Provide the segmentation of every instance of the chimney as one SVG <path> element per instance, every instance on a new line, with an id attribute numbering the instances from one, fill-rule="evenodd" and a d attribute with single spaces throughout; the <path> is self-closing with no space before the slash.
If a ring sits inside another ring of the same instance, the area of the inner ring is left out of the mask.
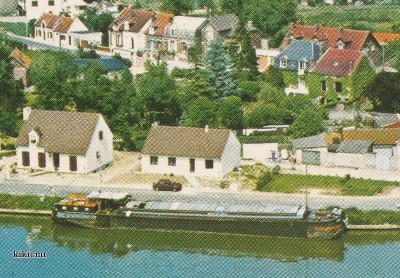
<path id="1" fill-rule="evenodd" d="M 341 38 L 343 34 L 343 29 L 344 28 L 340 27 L 339 26 L 338 33 L 339 38 Z"/>
<path id="2" fill-rule="evenodd" d="M 124 30 L 129 30 L 129 23 L 130 22 L 126 21 L 124 23 Z"/>
<path id="3" fill-rule="evenodd" d="M 318 26 L 320 25 L 315 25 L 314 28 L 314 34 L 315 36 L 318 32 L 320 27 Z"/>
<path id="4" fill-rule="evenodd" d="M 24 121 L 28 120 L 29 117 L 32 110 L 32 108 L 30 107 L 26 107 L 24 108 L 23 109 L 23 119 Z"/>
<path id="5" fill-rule="evenodd" d="M 207 125 L 205 125 L 205 133 L 208 133 L 209 131 L 209 126 Z"/>

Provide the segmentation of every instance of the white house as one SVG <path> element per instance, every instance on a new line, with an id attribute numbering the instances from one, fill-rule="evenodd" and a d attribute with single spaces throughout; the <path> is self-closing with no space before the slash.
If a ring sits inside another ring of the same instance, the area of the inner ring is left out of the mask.
<path id="1" fill-rule="evenodd" d="M 56 15 L 63 13 L 67 14 L 72 17 L 76 17 L 80 14 L 84 12 L 87 7 L 89 6 L 91 1 L 79 0 L 18 0 L 18 11 L 21 16 L 25 15 L 28 21 L 32 19 L 37 19 L 44 13 L 52 13 Z"/>
<path id="2" fill-rule="evenodd" d="M 23 111 L 23 119 L 24 121 L 18 136 L 16 145 L 17 167 L 21 168 L 36 169 L 52 171 L 86 173 L 98 170 L 112 163 L 113 159 L 113 136 L 101 114 L 91 113 L 39 110 L 34 110 L 27 106 Z"/>
<path id="3" fill-rule="evenodd" d="M 86 26 L 77 18 L 75 19 L 68 17 L 63 17 L 48 13 L 43 13 L 35 23 L 35 40 L 48 44 L 59 47 L 74 49 L 81 45 L 82 40 L 85 40 L 86 44 L 90 44 L 97 45 L 101 43 L 102 32 L 90 32 Z"/>
<path id="4" fill-rule="evenodd" d="M 236 167 L 240 166 L 240 156 L 241 146 L 233 131 L 225 129 L 212 129 L 207 126 L 205 128 L 187 127 L 160 126 L 154 123 L 143 146 L 141 154 L 141 167 L 143 172 L 160 173 L 180 175 L 192 175 L 196 176 L 221 178 L 230 172 Z"/>
<path id="5" fill-rule="evenodd" d="M 152 23 L 152 19 L 155 14 L 149 11 L 138 10 L 128 7 L 127 7 L 122 10 L 120 14 L 109 27 L 109 46 L 112 53 L 118 53 L 123 57 L 135 61 L 139 51 L 144 52 L 146 45 L 146 32 Z"/>

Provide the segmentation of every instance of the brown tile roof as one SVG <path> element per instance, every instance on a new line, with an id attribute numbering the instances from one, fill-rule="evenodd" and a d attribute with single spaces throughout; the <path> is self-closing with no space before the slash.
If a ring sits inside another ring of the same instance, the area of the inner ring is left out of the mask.
<path id="1" fill-rule="evenodd" d="M 400 120 L 395 122 L 382 126 L 385 128 L 400 128 Z"/>
<path id="2" fill-rule="evenodd" d="M 139 32 L 148 21 L 152 18 L 153 14 L 153 12 L 149 11 L 137 10 L 129 7 L 125 7 L 121 12 L 120 14 L 114 21 L 110 26 L 111 29 L 114 26 L 112 25 L 117 26 L 118 30 L 122 31 L 124 28 L 124 22 L 127 21 L 129 22 L 129 31 L 131 32 L 135 32 L 135 33 Z"/>
<path id="3" fill-rule="evenodd" d="M 44 23 L 45 21 L 46 27 L 51 29 L 54 28 L 56 23 L 59 18 L 57 15 L 49 13 L 43 13 L 40 17 L 35 23 L 34 25 L 38 27 L 40 27 L 43 21 Z"/>
<path id="4" fill-rule="evenodd" d="M 14 59 L 25 68 L 29 68 L 30 67 L 32 62 L 29 56 L 27 55 L 17 48 L 16 48 L 10 53 L 10 57 Z"/>
<path id="5" fill-rule="evenodd" d="M 74 20 L 74 19 L 67 17 L 60 17 L 58 21 L 56 27 L 54 28 L 54 32 L 66 33 L 69 29 L 72 24 L 73 24 Z"/>
<path id="6" fill-rule="evenodd" d="M 153 21 L 153 26 L 157 26 L 157 27 L 154 32 L 154 35 L 164 35 L 165 29 L 166 26 L 170 23 L 171 23 L 174 16 L 173 14 L 162 13 L 158 13 L 154 22 Z"/>
<path id="7" fill-rule="evenodd" d="M 346 29 L 334 27 L 323 27 L 311 26 L 295 25 L 286 33 L 286 38 L 292 36 L 297 39 L 308 40 L 318 39 L 318 41 L 326 41 L 328 47 L 333 48 L 337 48 L 337 43 L 340 38 L 346 45 L 347 43 L 346 49 L 353 50 L 361 50 L 364 43 L 369 35 L 369 31 L 365 31 Z M 284 39 L 283 44 L 286 43 Z"/>
<path id="8" fill-rule="evenodd" d="M 343 133 L 343 140 L 372 140 L 375 145 L 391 145 L 396 144 L 396 142 L 400 140 L 400 129 L 391 129 L 366 129 L 344 130 Z"/>
<path id="9" fill-rule="evenodd" d="M 345 76 L 350 75 L 357 65 L 362 57 L 363 53 L 360 51 L 355 51 L 344 49 L 340 49 L 332 48 L 327 50 L 325 54 L 322 56 L 313 70 L 317 74 L 333 76 Z"/>
<path id="10" fill-rule="evenodd" d="M 150 131 L 142 149 L 142 154 L 153 155 L 162 155 L 184 157 L 221 158 L 226 143 L 229 137 L 230 131 L 226 129 L 209 129 L 206 133 L 205 128 L 185 127 L 159 126 L 153 126 Z"/>
<path id="11" fill-rule="evenodd" d="M 28 146 L 29 142 L 28 133 L 32 130 L 39 131 L 41 135 L 40 136 L 37 145 L 44 148 L 46 152 L 66 154 L 77 155 L 85 155 L 90 144 L 93 133 L 99 118 L 102 115 L 95 113 L 69 112 L 63 111 L 37 110 L 32 110 L 28 119 L 23 124 L 17 139 L 17 146 Z"/>
<path id="12" fill-rule="evenodd" d="M 373 35 L 381 45 L 383 43 L 388 43 L 394 40 L 400 40 L 400 34 L 398 33 L 388 33 L 374 32 Z"/>

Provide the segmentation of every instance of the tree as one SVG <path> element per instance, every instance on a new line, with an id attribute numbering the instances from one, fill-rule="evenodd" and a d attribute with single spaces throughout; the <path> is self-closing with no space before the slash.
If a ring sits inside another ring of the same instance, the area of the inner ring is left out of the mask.
<path id="1" fill-rule="evenodd" d="M 255 26 L 260 29 L 260 30 L 264 36 L 271 36 L 278 32 L 282 27 L 287 26 L 290 22 L 294 22 L 296 18 L 297 8 L 297 0 L 254 0 L 250 1 L 245 1 L 244 8 L 243 12 L 246 19 L 250 19 L 253 20 Z"/>
<path id="2" fill-rule="evenodd" d="M 232 96 L 222 99 L 221 104 L 219 110 L 219 114 L 221 126 L 229 129 L 236 130 L 240 130 L 243 126 L 243 106 L 242 102 L 240 98 L 236 96 Z"/>
<path id="3" fill-rule="evenodd" d="M 232 60 L 233 68 L 239 73 L 244 69 L 248 74 L 247 78 L 250 80 L 255 80 L 259 73 L 257 66 L 258 66 L 256 52 L 255 54 L 255 49 L 252 45 L 250 35 L 246 27 L 246 23 L 242 15 L 241 17 L 240 15 L 238 24 L 235 30 L 234 37 L 235 40 L 230 48 L 230 56 Z"/>
<path id="4" fill-rule="evenodd" d="M 266 70 L 264 81 L 277 88 L 283 89 L 284 88 L 285 88 L 284 76 L 281 69 L 275 67 L 271 65 L 270 65 L 267 71 Z"/>
<path id="5" fill-rule="evenodd" d="M 206 78 L 211 86 L 215 87 L 216 98 L 224 97 L 232 95 L 237 95 L 238 91 L 236 85 L 236 80 L 233 79 L 232 74 L 229 68 L 230 62 L 229 58 L 226 53 L 224 47 L 223 41 L 220 38 L 211 42 L 210 48 L 206 54 L 205 61 L 205 74 Z"/>
<path id="6" fill-rule="evenodd" d="M 254 81 L 243 81 L 238 84 L 238 87 L 239 91 L 242 101 L 250 101 L 248 102 L 255 101 L 257 98 L 257 96 L 261 90 L 261 87 L 260 82 Z"/>
<path id="7" fill-rule="evenodd" d="M 27 27 L 28 34 L 26 35 L 31 36 L 35 35 L 34 34 L 34 32 L 35 28 L 34 25 L 37 20 L 38 19 L 32 18 L 34 19 L 29 20 L 28 25 L 28 29 Z"/>
<path id="8" fill-rule="evenodd" d="M 218 125 L 217 114 L 217 110 L 215 106 L 215 103 L 207 98 L 203 97 L 199 97 L 192 102 L 185 113 L 184 125 L 188 126 L 201 127 L 205 127 L 203 126 L 208 125 L 211 127 L 217 127 Z"/>
<path id="9" fill-rule="evenodd" d="M 276 105 L 272 103 L 258 103 L 258 105 L 251 111 L 245 115 L 245 123 L 246 127 L 251 128 L 259 128 L 266 125 L 271 124 L 282 124 L 285 116 L 285 111 L 281 109 Z"/>
<path id="10" fill-rule="evenodd" d="M 322 112 L 311 106 L 306 107 L 296 116 L 292 126 L 289 127 L 288 131 L 292 134 L 293 138 L 298 138 L 316 135 L 324 131 L 324 121 L 323 117 Z"/>
<path id="11" fill-rule="evenodd" d="M 137 80 L 137 88 L 139 95 L 142 99 L 144 104 L 144 111 L 148 125 L 156 120 L 162 124 L 178 124 L 181 114 L 181 109 L 178 100 L 177 88 L 175 79 L 167 74 L 167 66 L 164 62 L 159 65 L 156 65 L 150 62 L 146 62 L 145 67 L 146 73 Z"/>
<path id="12" fill-rule="evenodd" d="M 227 14 L 232 13 L 238 15 L 240 15 L 243 10 L 243 0 L 221 0 L 220 2 L 220 6 L 222 11 Z"/>
<path id="13" fill-rule="evenodd" d="M 160 10 L 166 12 L 172 13 L 175 15 L 179 15 L 186 14 L 194 10 L 195 6 L 195 4 L 194 0 L 163 0 L 160 7 Z"/>
<path id="14" fill-rule="evenodd" d="M 389 43 L 385 48 L 385 61 L 388 61 L 390 65 L 391 63 L 399 72 L 400 70 L 400 39 L 396 39 Z"/>
<path id="15" fill-rule="evenodd" d="M 87 8 L 83 14 L 79 15 L 79 19 L 90 29 L 95 31 L 102 32 L 102 44 L 106 46 L 108 46 L 108 28 L 110 25 L 114 20 L 113 15 L 109 12 L 103 12 L 99 14 L 97 14 L 97 10 L 94 8 L 90 7 L 88 8 Z"/>
<path id="16" fill-rule="evenodd" d="M 19 85 L 19 82 L 14 79 L 13 72 L 13 65 L 9 57 L 11 49 L 0 44 L 0 133 L 10 136 L 15 136 L 17 127 L 18 116 L 18 112 L 24 105 L 26 101 L 24 94 Z"/>
<path id="17" fill-rule="evenodd" d="M 366 86 L 364 95 L 371 100 L 375 111 L 390 113 L 400 113 L 400 73 L 394 73 L 382 72 L 377 74 L 373 80 Z"/>
<path id="18" fill-rule="evenodd" d="M 195 69 L 198 69 L 199 67 L 202 63 L 202 52 L 201 33 L 200 29 L 197 29 L 195 32 L 195 40 L 194 38 L 195 43 L 194 46 L 190 47 L 189 46 L 188 53 L 189 62 L 193 63 L 195 65 Z"/>

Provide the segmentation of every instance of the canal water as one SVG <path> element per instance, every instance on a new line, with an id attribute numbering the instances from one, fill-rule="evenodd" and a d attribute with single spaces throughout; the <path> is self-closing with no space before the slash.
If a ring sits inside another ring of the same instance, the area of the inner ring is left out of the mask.
<path id="1" fill-rule="evenodd" d="M 145 231 L 97 230 L 51 224 L 46 217 L 4 216 L 0 217 L 0 277 L 217 277 L 400 277 L 400 232 L 349 232 L 342 239 L 328 241 L 304 239 L 294 239 L 168 231 Z M 46 258 L 14 258 L 14 251 L 44 252 Z"/>

